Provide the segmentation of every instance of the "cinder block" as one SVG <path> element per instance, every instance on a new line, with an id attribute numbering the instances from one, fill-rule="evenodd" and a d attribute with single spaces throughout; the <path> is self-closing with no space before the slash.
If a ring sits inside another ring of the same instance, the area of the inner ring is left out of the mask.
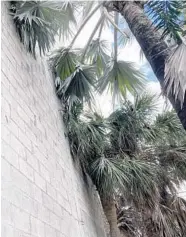
<path id="1" fill-rule="evenodd" d="M 41 189 L 46 192 L 46 183 L 45 179 L 40 176 L 37 172 L 34 172 L 34 180 L 36 185 Z"/>
<path id="2" fill-rule="evenodd" d="M 18 169 L 19 169 L 19 160 L 18 155 L 11 147 L 11 146 L 4 141 L 1 142 L 2 148 L 2 154 L 1 154 L 4 159 L 6 160 L 12 165 Z"/>
<path id="3" fill-rule="evenodd" d="M 1 214 L 2 222 L 7 225 L 13 225 L 13 218 L 12 207 L 11 203 L 6 200 L 7 199 L 2 198 L 1 201 Z"/>
<path id="4" fill-rule="evenodd" d="M 24 231 L 28 233 L 30 233 L 30 215 L 27 213 L 23 211 L 19 208 L 15 207 L 17 206 L 12 206 L 13 219 L 14 227 L 20 230 Z"/>
<path id="5" fill-rule="evenodd" d="M 34 171 L 32 167 L 25 161 L 23 159 L 19 159 L 20 170 L 26 177 L 32 181 L 34 181 Z"/>
<path id="6" fill-rule="evenodd" d="M 65 129 L 60 112 L 61 106 L 55 94 L 55 90 L 52 76 L 45 59 L 40 57 L 36 60 L 28 53 L 20 42 L 10 15 L 7 9 L 9 3 L 3 2 L 2 7 L 2 112 L 2 189 L 3 203 L 2 201 L 3 236 L 12 237 L 96 237 L 105 237 L 101 220 L 100 205 L 91 188 L 88 193 L 78 169 L 74 165 L 70 153 L 68 140 L 64 136 Z M 82 220 L 85 222 L 83 227 Z"/>
<path id="7" fill-rule="evenodd" d="M 47 194 L 43 192 L 42 194 L 43 200 L 43 205 L 49 209 L 49 210 L 53 211 L 54 207 L 53 209 L 53 199 Z"/>
<path id="8" fill-rule="evenodd" d="M 52 184 L 47 183 L 47 194 L 55 200 L 57 199 L 56 192 L 55 188 L 51 185 Z"/>
<path id="9" fill-rule="evenodd" d="M 35 236 L 41 237 L 45 236 L 44 233 L 44 229 L 45 227 L 43 222 L 31 216 L 31 234 Z"/>
<path id="10" fill-rule="evenodd" d="M 10 225 L 4 224 L 2 221 L 2 227 L 1 225 L 2 229 L 1 232 L 1 236 L 14 237 L 15 236 L 14 233 L 14 228 Z"/>
<path id="11" fill-rule="evenodd" d="M 19 171 L 16 168 L 15 170 L 12 166 L 11 170 L 12 180 L 12 184 L 21 190 L 26 194 L 29 196 L 32 196 L 33 194 L 33 183 L 23 174 Z"/>

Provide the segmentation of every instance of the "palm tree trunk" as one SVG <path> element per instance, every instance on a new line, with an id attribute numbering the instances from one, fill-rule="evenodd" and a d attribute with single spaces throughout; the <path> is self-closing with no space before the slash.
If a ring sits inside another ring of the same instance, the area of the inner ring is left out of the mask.
<path id="1" fill-rule="evenodd" d="M 144 13 L 143 9 L 139 5 L 132 1 L 120 1 L 118 2 L 113 2 L 113 9 L 121 13 L 127 22 L 129 27 L 142 49 L 154 72 L 162 87 L 163 87 L 165 79 L 164 78 L 164 73 L 165 63 L 171 53 L 170 49 L 167 45 L 162 39 L 160 34 L 156 31 L 151 22 Z M 184 98 L 183 107 L 180 102 L 174 95 L 170 93 L 168 97 L 180 120 L 184 128 L 186 129 L 186 92 Z"/>
<path id="2" fill-rule="evenodd" d="M 103 198 L 101 198 L 103 209 L 109 224 L 110 228 L 110 237 L 121 237 L 120 231 L 117 225 L 117 219 L 115 203 L 113 199 L 111 198 L 107 199 Z"/>

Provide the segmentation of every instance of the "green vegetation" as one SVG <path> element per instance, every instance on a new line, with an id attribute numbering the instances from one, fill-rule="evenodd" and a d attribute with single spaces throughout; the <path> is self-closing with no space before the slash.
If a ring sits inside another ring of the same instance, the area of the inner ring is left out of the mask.
<path id="1" fill-rule="evenodd" d="M 71 2 L 12 1 L 10 8 L 19 37 L 27 50 L 36 58 L 38 49 L 41 55 L 47 53 L 58 37 L 63 37 L 63 42 L 68 39 L 69 45 L 56 50 L 50 59 L 51 68 L 55 77 L 56 91 L 64 106 L 64 119 L 70 144 L 70 148 L 73 158 L 80 162 L 83 172 L 90 176 L 100 195 L 102 205 L 110 226 L 110 236 L 115 237 L 120 236 L 120 231 L 127 236 L 180 237 L 185 236 L 186 222 L 186 204 L 184 200 L 176 196 L 176 186 L 186 179 L 186 136 L 176 115 L 177 114 L 184 128 L 186 129 L 186 85 L 185 74 L 186 48 L 184 36 L 185 32 L 185 1 L 141 1 Z M 166 111 L 161 114 L 156 114 L 156 96 L 142 93 L 146 81 L 143 75 L 133 63 L 118 59 L 119 52 L 132 37 L 135 37 L 161 85 L 163 91 L 172 104 L 176 114 L 172 111 Z M 114 105 L 120 101 L 120 108 L 114 112 L 106 119 L 94 112 L 86 114 L 84 110 L 86 106 L 91 108 L 94 101 L 94 93 L 101 93 L 108 89 L 112 92 Z M 99 11 L 100 15 L 84 48 L 74 48 L 74 44 L 80 34 L 93 15 Z M 113 33 L 113 44 L 103 41 L 101 37 L 105 25 L 109 26 Z M 127 100 L 128 93 L 134 95 L 134 104 Z"/>
<path id="2" fill-rule="evenodd" d="M 186 202 L 182 199 L 176 196 L 176 186 L 186 179 L 186 134 L 173 111 L 166 111 L 155 116 L 157 98 L 154 95 L 144 94 L 141 96 L 136 96 L 134 103 L 126 101 L 121 108 L 113 112 L 108 118 L 104 118 L 96 113 L 87 113 L 83 111 L 83 107 L 81 103 L 72 106 L 71 110 L 64 114 L 64 119 L 67 129 L 67 134 L 69 138 L 71 151 L 74 160 L 79 159 L 84 171 L 90 176 L 98 191 L 101 199 L 103 208 L 108 220 L 110 227 L 111 236 L 120 236 L 118 226 L 123 233 L 127 236 L 138 236 L 137 234 L 142 232 L 142 228 L 148 236 L 163 236 L 167 237 L 180 236 L 184 236 L 186 209 Z M 135 230 L 131 231 L 127 224 L 129 221 L 126 216 L 130 210 L 138 222 L 133 221 L 131 224 Z M 118 222 L 116 218 L 116 205 L 118 210 Z M 124 204 L 120 202 L 120 199 L 125 200 Z"/>

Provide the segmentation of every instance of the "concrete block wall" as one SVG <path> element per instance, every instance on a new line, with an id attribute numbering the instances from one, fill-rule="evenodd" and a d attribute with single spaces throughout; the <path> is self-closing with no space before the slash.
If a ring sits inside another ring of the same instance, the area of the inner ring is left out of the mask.
<path id="1" fill-rule="evenodd" d="M 32 56 L 27 53 L 20 42 L 15 30 L 11 17 L 7 9 L 8 3 L 2 2 L 2 43 L 1 100 L 2 104 L 1 117 L 2 123 L 1 127 L 2 131 L 2 157 L 1 161 L 2 167 L 2 237 L 105 237 L 103 225 L 102 213 L 99 199 L 94 188 L 90 183 L 88 189 L 78 169 L 73 162 L 70 155 L 68 141 L 63 134 L 65 130 L 60 113 L 61 107 L 56 96 L 52 78 L 50 72 L 44 59 L 34 60 Z"/>

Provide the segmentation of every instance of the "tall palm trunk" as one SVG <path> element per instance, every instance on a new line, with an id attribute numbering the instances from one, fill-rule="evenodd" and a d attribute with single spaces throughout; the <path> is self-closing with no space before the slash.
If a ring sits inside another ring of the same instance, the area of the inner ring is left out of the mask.
<path id="1" fill-rule="evenodd" d="M 127 22 L 129 27 L 142 49 L 154 72 L 162 87 L 163 87 L 165 79 L 164 74 L 165 63 L 171 53 L 170 49 L 162 39 L 160 34 L 156 31 L 151 22 L 144 13 L 143 9 L 139 5 L 134 2 L 130 1 L 121 1 L 117 2 L 113 2 L 113 9 L 121 13 Z M 186 92 L 184 99 L 183 106 L 181 106 L 181 103 L 173 94 L 169 93 L 168 97 L 180 120 L 184 128 L 186 129 Z"/>
<path id="2" fill-rule="evenodd" d="M 112 198 L 104 199 L 106 198 L 101 198 L 101 200 L 104 212 L 106 216 L 107 220 L 109 224 L 110 230 L 110 237 L 121 237 L 119 227 L 118 229 L 117 223 L 117 219 L 115 203 L 113 199 Z"/>

